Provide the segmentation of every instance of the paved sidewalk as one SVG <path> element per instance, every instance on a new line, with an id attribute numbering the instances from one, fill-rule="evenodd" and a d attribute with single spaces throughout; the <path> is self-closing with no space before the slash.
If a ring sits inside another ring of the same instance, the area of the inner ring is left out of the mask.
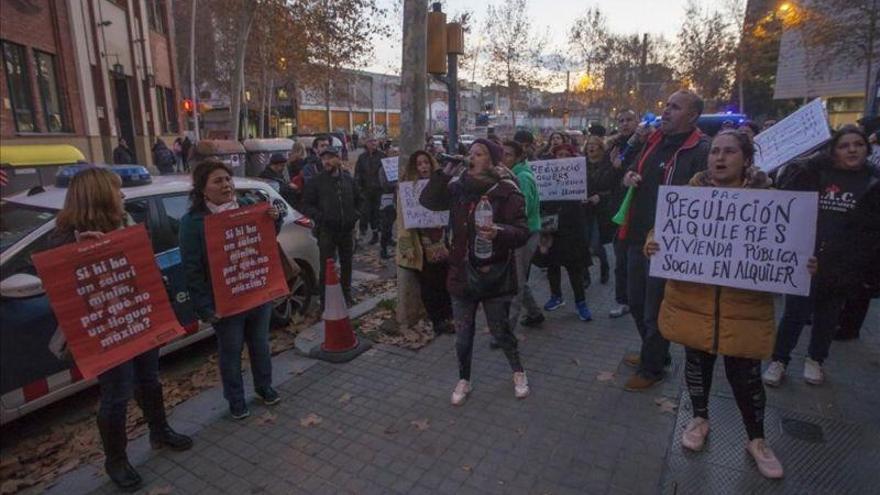
<path id="1" fill-rule="evenodd" d="M 417 353 L 381 346 L 343 366 L 311 361 L 288 352 L 275 359 L 283 402 L 271 409 L 253 403 L 251 417 L 239 423 L 228 419 L 218 389 L 201 395 L 202 407 L 177 408 L 171 422 L 195 433 L 195 447 L 186 453 L 149 452 L 140 438 L 134 458 L 145 481 L 144 493 L 360 493 L 447 494 L 488 493 L 537 494 L 707 493 L 699 475 L 720 477 L 711 493 L 739 493 L 748 485 L 773 493 L 803 491 L 805 480 L 789 477 L 784 482 L 750 485 L 757 475 L 751 465 L 727 467 L 722 461 L 730 456 L 723 448 L 740 455 L 745 437 L 736 415 L 715 415 L 730 418 L 732 433 L 716 441 L 715 452 L 683 457 L 674 435 L 678 415 L 670 406 L 689 403 L 681 398 L 681 349 L 674 345 L 672 377 L 648 393 L 627 393 L 620 387 L 631 371 L 620 361 L 625 353 L 638 349 L 638 338 L 630 317 L 608 320 L 607 313 L 613 303 L 612 286 L 593 285 L 587 295 L 596 320 L 587 324 L 577 319 L 573 302 L 549 315 L 541 329 L 521 331 L 521 350 L 532 388 L 532 395 L 522 402 L 514 399 L 510 372 L 501 351 L 488 351 L 488 334 L 479 331 L 474 355 L 473 394 L 463 408 L 449 406 L 449 395 L 458 375 L 452 336 L 443 336 Z M 791 410 L 857 428 L 868 439 L 880 431 L 877 387 L 880 377 L 880 313 L 875 303 L 864 340 L 833 347 L 827 387 L 808 389 L 795 374 L 784 388 L 769 392 L 769 405 L 783 412 Z M 114 493 L 107 478 L 92 476 L 101 469 L 90 466 L 64 478 L 49 493 Z M 711 412 L 730 398 L 720 362 Z M 831 444 L 839 437 L 826 428 L 826 457 L 844 459 L 850 445 Z M 797 440 L 783 444 L 792 451 L 778 451 L 784 462 L 804 447 Z M 877 470 L 851 469 L 848 475 L 876 481 Z M 540 300 L 547 295 L 545 278 L 537 271 L 535 286 Z"/>

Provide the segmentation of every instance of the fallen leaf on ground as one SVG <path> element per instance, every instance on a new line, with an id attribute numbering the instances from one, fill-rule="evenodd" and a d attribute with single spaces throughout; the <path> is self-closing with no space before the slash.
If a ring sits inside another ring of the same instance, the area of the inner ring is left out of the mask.
<path id="1" fill-rule="evenodd" d="M 409 423 L 419 431 L 423 431 L 427 430 L 430 426 L 430 421 L 426 418 L 418 420 L 414 420 Z"/>
<path id="2" fill-rule="evenodd" d="M 155 487 L 150 490 L 146 495 L 167 495 L 172 493 L 174 491 L 170 485 L 165 486 Z"/>
<path id="3" fill-rule="evenodd" d="M 308 415 L 300 419 L 301 426 L 305 427 L 309 427 L 318 425 L 322 423 L 322 418 L 314 413 L 309 413 Z"/>
<path id="4" fill-rule="evenodd" d="M 394 434 L 398 433 L 399 430 L 393 425 L 389 425 L 384 431 L 385 434 Z"/>
<path id="5" fill-rule="evenodd" d="M 615 372 L 606 371 L 602 371 L 597 375 L 596 379 L 601 382 L 606 382 L 611 381 L 613 380 L 615 376 Z"/>
<path id="6" fill-rule="evenodd" d="M 469 473 L 473 471 L 473 467 L 469 465 L 463 465 L 461 466 L 462 470 L 463 470 Z"/>
<path id="7" fill-rule="evenodd" d="M 267 410 L 265 413 L 258 417 L 256 421 L 257 425 L 262 426 L 267 425 L 274 424 L 278 416 Z"/>
<path id="8" fill-rule="evenodd" d="M 351 394 L 347 393 L 344 393 L 338 400 L 339 403 L 349 403 L 352 397 Z"/>
<path id="9" fill-rule="evenodd" d="M 656 404 L 659 408 L 662 413 L 674 413 L 678 406 L 678 405 L 669 399 L 664 397 L 654 399 L 655 406 Z"/>

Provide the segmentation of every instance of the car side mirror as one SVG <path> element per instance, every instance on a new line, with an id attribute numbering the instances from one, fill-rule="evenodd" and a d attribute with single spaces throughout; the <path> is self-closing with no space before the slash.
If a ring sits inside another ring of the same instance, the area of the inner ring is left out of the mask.
<path id="1" fill-rule="evenodd" d="M 10 276 L 0 281 L 0 296 L 7 298 L 12 298 L 16 299 L 33 297 L 44 294 L 45 292 L 42 282 L 39 278 L 33 275 L 24 273 L 19 273 Z"/>

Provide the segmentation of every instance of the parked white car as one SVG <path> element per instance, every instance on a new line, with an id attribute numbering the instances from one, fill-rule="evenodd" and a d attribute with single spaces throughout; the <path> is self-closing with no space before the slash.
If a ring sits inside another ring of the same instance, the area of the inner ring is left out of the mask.
<path id="1" fill-rule="evenodd" d="M 46 249 L 50 232 L 54 229 L 56 215 L 63 205 L 66 188 L 49 186 L 14 195 L 0 201 L 0 334 L 0 424 L 10 421 L 90 386 L 96 381 L 86 381 L 73 364 L 58 359 L 49 349 L 49 342 L 58 325 L 31 260 L 31 254 Z M 174 311 L 187 333 L 161 348 L 163 355 L 214 334 L 210 325 L 199 323 L 191 307 L 182 269 L 178 243 L 179 220 L 189 207 L 190 178 L 183 176 L 165 176 L 150 178 L 143 167 L 128 167 L 143 170 L 144 174 L 123 182 L 140 184 L 125 188 L 125 208 L 136 222 L 145 224 L 150 235 L 157 263 L 166 281 Z M 289 206 L 269 184 L 259 180 L 235 177 L 237 194 L 260 201 L 269 201 L 283 213 L 283 225 L 277 239 L 284 253 L 303 268 L 298 279 L 288 281 L 292 292 L 276 301 L 272 319 L 276 325 L 289 321 L 295 313 L 305 313 L 316 291 L 319 255 L 310 220 Z"/>

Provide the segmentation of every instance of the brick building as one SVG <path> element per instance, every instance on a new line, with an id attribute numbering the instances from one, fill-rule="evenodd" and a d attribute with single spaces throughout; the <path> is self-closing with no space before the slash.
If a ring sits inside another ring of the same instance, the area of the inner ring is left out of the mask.
<path id="1" fill-rule="evenodd" d="M 0 0 L 0 48 L 3 70 L 0 79 L 0 136 L 5 144 L 71 144 L 80 149 L 90 162 L 109 163 L 118 138 L 126 138 L 139 163 L 152 164 L 151 145 L 158 136 L 170 143 L 182 128 L 176 104 L 179 100 L 171 19 L 165 0 Z"/>

